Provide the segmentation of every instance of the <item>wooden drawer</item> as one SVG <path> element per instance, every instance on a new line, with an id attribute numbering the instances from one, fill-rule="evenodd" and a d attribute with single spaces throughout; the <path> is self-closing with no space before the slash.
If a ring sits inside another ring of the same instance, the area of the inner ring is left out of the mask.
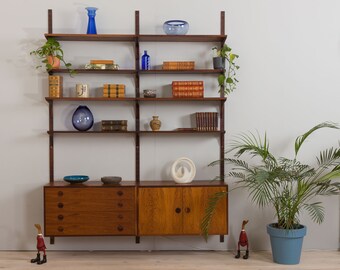
<path id="1" fill-rule="evenodd" d="M 64 212 L 75 211 L 79 212 L 90 211 L 131 211 L 135 209 L 134 188 L 45 188 L 45 208 L 46 212 L 53 211 Z"/>
<path id="2" fill-rule="evenodd" d="M 135 223 L 134 212 L 125 212 L 121 213 L 111 212 L 81 212 L 77 213 L 70 213 L 64 214 L 52 213 L 48 213 L 45 218 L 45 236 L 68 236 L 113 235 L 135 235 Z"/>

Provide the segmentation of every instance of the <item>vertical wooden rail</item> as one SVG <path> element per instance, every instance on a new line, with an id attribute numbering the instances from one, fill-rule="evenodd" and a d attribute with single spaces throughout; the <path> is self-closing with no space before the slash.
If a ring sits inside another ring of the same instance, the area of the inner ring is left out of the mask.
<path id="1" fill-rule="evenodd" d="M 136 132 L 135 143 L 135 156 L 136 154 L 135 163 L 136 169 L 135 173 L 135 177 L 136 185 L 138 186 L 140 179 L 140 132 L 139 134 L 140 128 L 140 105 L 138 99 L 135 102 L 135 128 Z M 135 13 L 135 66 L 136 73 L 135 78 L 135 94 L 136 98 L 140 98 L 140 87 L 139 66 L 140 52 L 139 45 L 140 23 L 139 15 L 139 11 L 136 10 Z M 137 187 L 136 198 L 136 234 L 135 241 L 137 244 L 140 243 L 140 237 L 138 234 L 139 230 L 138 226 L 139 220 L 138 211 L 139 213 L 138 194 L 138 189 Z"/>
<path id="2" fill-rule="evenodd" d="M 225 118 L 224 101 L 221 101 L 220 104 L 220 182 L 224 182 L 225 167 L 224 166 L 224 155 L 225 149 L 224 151 L 225 140 L 224 136 L 225 130 Z M 220 16 L 220 35 L 225 35 L 225 11 L 221 11 Z M 224 97 L 225 96 L 224 92 L 224 88 L 225 86 L 223 83 L 222 89 L 220 92 L 220 97 Z M 224 235 L 220 235 L 220 242 L 224 242 Z M 221 45 L 222 48 L 224 46 L 224 42 L 222 40 Z M 227 217 L 227 225 L 228 223 L 228 215 Z"/>
<path id="3" fill-rule="evenodd" d="M 54 179 L 54 145 L 53 128 L 54 130 L 53 123 L 53 101 L 51 100 L 47 101 L 49 102 L 49 182 L 52 183 L 53 183 Z"/>
<path id="4" fill-rule="evenodd" d="M 52 14 L 52 9 L 48 9 L 48 34 L 52 34 L 53 32 L 53 22 L 52 17 L 53 19 Z"/>

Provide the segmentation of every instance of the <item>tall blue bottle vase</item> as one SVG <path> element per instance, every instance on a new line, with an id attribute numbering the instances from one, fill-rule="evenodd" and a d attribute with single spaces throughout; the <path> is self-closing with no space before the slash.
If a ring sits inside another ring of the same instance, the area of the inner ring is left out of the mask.
<path id="1" fill-rule="evenodd" d="M 86 9 L 88 13 L 88 21 L 87 34 L 97 34 L 96 25 L 95 21 L 96 11 L 99 8 L 93 7 L 86 7 Z"/>
<path id="2" fill-rule="evenodd" d="M 142 57 L 141 58 L 141 69 L 144 70 L 149 70 L 150 68 L 150 56 L 148 55 L 146 50 L 144 50 L 144 53 Z"/>

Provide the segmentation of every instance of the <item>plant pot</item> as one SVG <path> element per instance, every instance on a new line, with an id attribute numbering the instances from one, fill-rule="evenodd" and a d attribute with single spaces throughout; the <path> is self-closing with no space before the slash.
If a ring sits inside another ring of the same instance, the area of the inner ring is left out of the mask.
<path id="1" fill-rule="evenodd" d="M 225 69 L 225 59 L 221 57 L 213 57 L 213 68 L 216 69 Z"/>
<path id="2" fill-rule="evenodd" d="M 52 69 L 59 69 L 60 67 L 60 59 L 54 56 L 47 56 L 47 60 L 48 62 L 52 67 Z"/>
<path id="3" fill-rule="evenodd" d="M 267 232 L 270 236 L 272 251 L 273 261 L 280 264 L 286 264 L 288 265 L 299 264 L 300 260 L 301 252 L 302 248 L 303 238 L 306 234 L 306 226 L 302 225 L 301 224 L 301 228 L 297 229 L 289 230 L 276 228 L 274 223 L 267 225 Z"/>

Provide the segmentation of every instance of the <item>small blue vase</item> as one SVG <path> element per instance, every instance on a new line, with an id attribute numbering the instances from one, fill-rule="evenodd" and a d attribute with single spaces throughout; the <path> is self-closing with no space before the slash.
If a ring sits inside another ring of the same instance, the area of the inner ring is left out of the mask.
<path id="1" fill-rule="evenodd" d="M 96 26 L 95 21 L 96 10 L 99 8 L 93 7 L 86 7 L 86 9 L 88 12 L 88 23 L 87 34 L 97 34 Z"/>
<path id="2" fill-rule="evenodd" d="M 80 104 L 73 114 L 72 119 L 72 123 L 75 129 L 79 130 L 80 131 L 86 131 L 90 129 L 93 125 L 94 121 L 93 115 L 89 108 L 87 106 L 81 105 Z"/>

